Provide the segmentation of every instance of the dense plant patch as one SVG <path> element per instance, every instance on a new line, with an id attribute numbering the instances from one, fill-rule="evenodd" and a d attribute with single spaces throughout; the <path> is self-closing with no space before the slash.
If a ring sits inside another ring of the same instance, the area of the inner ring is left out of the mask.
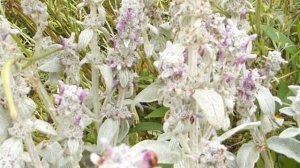
<path id="1" fill-rule="evenodd" d="M 300 26 L 299 15 L 300 1 L 224 0 L 32 0 L 0 0 L 0 68 L 1 72 L 0 87 L 0 167 L 11 168 L 35 167 L 40 168 L 96 167 L 101 168 L 140 168 L 163 167 L 188 168 L 269 168 L 300 167 L 300 85 L 299 54 Z"/>

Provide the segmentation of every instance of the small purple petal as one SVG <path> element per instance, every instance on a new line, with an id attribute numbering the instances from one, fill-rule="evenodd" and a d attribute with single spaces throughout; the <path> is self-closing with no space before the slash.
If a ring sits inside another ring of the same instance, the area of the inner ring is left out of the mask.
<path id="1" fill-rule="evenodd" d="M 63 98 L 60 96 L 55 94 L 54 96 L 55 100 L 55 102 L 58 106 L 61 105 L 62 101 Z"/>
<path id="2" fill-rule="evenodd" d="M 83 103 L 87 97 L 89 93 L 89 90 L 87 89 L 83 89 L 85 90 L 82 90 L 79 96 L 80 103 Z"/>
<path id="3" fill-rule="evenodd" d="M 249 45 L 253 40 L 257 38 L 257 34 L 254 34 L 250 36 L 246 42 L 246 44 L 244 45 L 244 49 L 246 52 Z"/>
<path id="4" fill-rule="evenodd" d="M 80 115 L 76 118 L 75 123 L 77 126 L 80 126 L 80 122 L 82 118 Z"/>
<path id="5" fill-rule="evenodd" d="M 58 81 L 59 85 L 59 89 L 60 95 L 64 95 L 63 94 L 65 90 L 65 84 L 60 80 Z"/>
<path id="6" fill-rule="evenodd" d="M 133 12 L 132 8 L 128 8 L 127 15 L 127 19 L 126 17 L 127 21 L 131 21 L 133 17 Z"/>

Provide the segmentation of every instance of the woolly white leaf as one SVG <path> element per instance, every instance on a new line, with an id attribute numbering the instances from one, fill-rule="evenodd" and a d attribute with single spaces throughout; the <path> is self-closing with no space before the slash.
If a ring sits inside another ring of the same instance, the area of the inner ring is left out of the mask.
<path id="1" fill-rule="evenodd" d="M 300 130 L 299 128 L 291 127 L 284 130 L 284 131 L 280 133 L 279 137 L 282 138 L 292 138 L 300 134 Z"/>
<path id="2" fill-rule="evenodd" d="M 128 48 L 131 41 L 129 40 L 131 39 L 126 39 L 128 40 L 123 40 L 125 47 L 126 48 Z"/>
<path id="3" fill-rule="evenodd" d="M 272 119 L 267 115 L 261 115 L 260 119 L 262 123 L 261 126 L 261 128 L 264 134 L 266 134 L 271 131 L 277 128 L 278 128 L 278 127 L 274 121 L 272 121 Z"/>
<path id="4" fill-rule="evenodd" d="M 220 136 L 218 138 L 219 141 L 221 142 L 229 138 L 236 133 L 243 130 L 247 129 L 251 129 L 260 125 L 262 123 L 260 122 L 252 122 L 250 123 L 245 123 L 238 126 L 234 128 L 227 131 Z"/>
<path id="5" fill-rule="evenodd" d="M 107 65 L 104 64 L 102 65 L 97 66 L 99 69 L 101 73 L 105 83 L 106 87 L 106 90 L 108 94 L 112 89 L 113 87 L 113 76 L 111 67 Z"/>
<path id="6" fill-rule="evenodd" d="M 228 124 L 224 109 L 224 105 L 222 97 L 216 92 L 214 90 L 202 89 L 204 90 L 201 89 L 197 90 L 196 90 L 193 96 L 193 97 L 196 101 L 204 114 L 204 115 L 210 124 L 216 128 L 219 129 L 225 126 L 224 125 L 224 124 Z"/>
<path id="7" fill-rule="evenodd" d="M 161 89 L 163 85 L 161 84 L 163 83 L 155 82 L 149 85 L 144 89 L 135 97 L 134 102 L 135 104 L 141 102 L 153 102 L 158 100 L 159 94 L 159 89 Z"/>
<path id="8" fill-rule="evenodd" d="M 119 132 L 120 122 L 119 120 L 114 120 L 109 118 L 104 121 L 104 122 L 101 126 L 98 132 L 97 143 L 98 148 L 101 152 L 103 150 L 101 146 L 101 139 L 106 139 L 110 145 L 115 145 L 117 141 L 118 136 L 117 138 Z"/>
<path id="9" fill-rule="evenodd" d="M 99 5 L 97 9 L 98 9 L 99 16 L 101 17 L 101 21 L 104 22 L 105 22 L 106 18 L 106 12 L 105 8 L 101 5 Z"/>
<path id="10" fill-rule="evenodd" d="M 24 99 L 24 100 L 21 105 L 22 115 L 24 117 L 28 117 L 29 119 L 35 110 L 36 108 L 36 106 L 35 102 L 31 99 L 27 97 L 25 98 Z"/>
<path id="11" fill-rule="evenodd" d="M 51 74 L 51 71 L 48 75 L 49 77 L 47 81 L 46 80 L 45 85 L 57 86 L 55 85 L 57 85 L 59 80 L 60 80 L 61 76 L 61 73 L 59 72 L 52 72 Z"/>
<path id="12" fill-rule="evenodd" d="M 104 27 L 101 27 L 100 29 L 103 34 L 104 35 L 106 39 L 110 39 L 110 34 L 108 30 Z"/>
<path id="13" fill-rule="evenodd" d="M 298 91 L 300 88 L 300 86 L 296 85 L 289 85 L 288 87 L 292 92 L 292 93 L 296 95 Z"/>
<path id="14" fill-rule="evenodd" d="M 180 161 L 181 159 L 181 152 L 179 148 L 171 147 L 170 143 L 171 142 L 165 141 L 145 140 L 143 141 L 142 141 L 132 147 L 131 150 L 134 153 L 138 153 L 144 150 L 151 150 L 156 154 L 159 159 L 158 160 L 159 163 L 174 164 Z"/>
<path id="15" fill-rule="evenodd" d="M 68 145 L 69 150 L 71 155 L 74 155 L 78 152 L 79 148 L 79 143 L 77 139 L 75 139 L 71 138 L 73 139 L 68 139 L 67 143 Z"/>
<path id="16" fill-rule="evenodd" d="M 30 156 L 28 152 L 23 152 L 21 156 L 22 160 L 26 162 L 31 162 L 32 161 Z"/>
<path id="17" fill-rule="evenodd" d="M 120 83 L 121 87 L 125 88 L 127 85 L 129 81 L 129 74 L 127 70 L 123 71 L 120 71 L 119 73 Z"/>
<path id="18" fill-rule="evenodd" d="M 119 143 L 125 138 L 129 131 L 130 127 L 130 126 L 127 120 L 121 120 L 120 123 L 120 128 L 118 136 L 118 140 L 117 142 Z"/>
<path id="19" fill-rule="evenodd" d="M 93 153 L 90 155 L 90 159 L 93 164 L 97 165 L 100 159 L 102 159 L 95 153 Z"/>
<path id="20" fill-rule="evenodd" d="M 59 157 L 60 159 L 63 152 L 63 151 L 60 144 L 58 142 L 54 142 L 50 144 L 48 142 L 44 141 L 41 142 L 41 143 L 37 145 L 37 149 L 39 154 L 50 163 L 54 164 L 55 163 L 56 163 Z"/>
<path id="21" fill-rule="evenodd" d="M 294 116 L 295 114 L 295 113 L 292 109 L 291 107 L 285 107 L 283 108 L 282 108 L 279 110 L 281 114 L 282 113 L 289 116 Z"/>
<path id="22" fill-rule="evenodd" d="M 0 144 L 8 137 L 8 133 L 7 129 L 10 127 L 11 121 L 11 120 L 8 114 L 9 114 L 1 105 L 0 108 Z"/>
<path id="23" fill-rule="evenodd" d="M 79 50 L 82 50 L 86 48 L 92 39 L 93 35 L 94 34 L 92 29 L 86 29 L 82 31 L 79 36 L 78 47 Z"/>
<path id="24" fill-rule="evenodd" d="M 23 144 L 22 139 L 13 137 L 12 137 L 8 139 L 3 142 L 0 147 L 0 154 L 9 153 L 13 158 L 17 158 L 20 157 L 23 152 Z"/>
<path id="25" fill-rule="evenodd" d="M 58 57 L 54 57 L 54 58 L 48 61 L 39 67 L 38 69 L 41 70 L 45 72 L 59 72 L 63 71 L 64 68 Z"/>
<path id="26" fill-rule="evenodd" d="M 275 101 L 276 102 L 280 105 L 282 105 L 282 103 L 281 99 L 278 97 L 275 96 L 273 97 Z"/>
<path id="27" fill-rule="evenodd" d="M 150 57 L 153 53 L 154 49 L 154 45 L 148 42 L 145 42 L 144 45 L 144 51 L 147 57 Z"/>
<path id="28" fill-rule="evenodd" d="M 275 100 L 273 96 L 268 88 L 261 86 L 263 87 L 260 87 L 257 93 L 256 97 L 258 101 L 260 108 L 264 114 L 272 116 L 275 114 Z"/>
<path id="29" fill-rule="evenodd" d="M 150 24 L 148 24 L 148 27 L 151 31 L 152 32 L 157 35 L 159 35 L 160 34 L 159 29 L 154 26 Z"/>
<path id="30" fill-rule="evenodd" d="M 37 130 L 42 132 L 46 134 L 53 135 L 57 135 L 56 131 L 55 130 L 52 125 L 47 122 L 46 122 L 42 120 L 36 119 L 34 122 L 34 128 Z"/>
<path id="31" fill-rule="evenodd" d="M 300 162 L 300 142 L 295 139 L 291 138 L 281 138 L 277 136 L 273 136 L 267 140 L 267 146 L 272 150 L 278 153 L 284 154 L 286 156 L 290 158 L 294 159 L 298 162 Z"/>
<path id="32" fill-rule="evenodd" d="M 239 168 L 254 168 L 256 162 L 258 161 L 260 153 L 257 149 L 256 145 L 251 141 L 247 143 L 242 145 L 242 146 L 239 150 L 237 154 L 236 160 Z"/>

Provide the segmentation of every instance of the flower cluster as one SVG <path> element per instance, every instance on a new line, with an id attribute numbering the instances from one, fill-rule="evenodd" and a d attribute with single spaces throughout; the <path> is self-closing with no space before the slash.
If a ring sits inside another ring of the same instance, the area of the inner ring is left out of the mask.
<path id="1" fill-rule="evenodd" d="M 105 23 L 105 16 L 103 19 L 103 16 L 98 15 L 100 14 L 96 14 L 96 16 L 92 16 L 91 14 L 89 15 L 87 15 L 84 20 L 84 26 L 88 29 L 97 29 L 101 27 L 103 23 L 104 21 Z"/>
<path id="2" fill-rule="evenodd" d="M 30 135 L 33 131 L 33 127 L 34 123 L 30 119 L 26 119 L 28 120 L 21 121 L 14 123 L 13 127 L 9 128 L 8 131 L 11 136 L 16 137 L 21 139 L 25 139 L 25 136 Z"/>
<path id="3" fill-rule="evenodd" d="M 138 45 L 142 44 L 142 28 L 144 20 L 144 15 L 143 11 L 144 5 L 142 0 L 122 0 L 122 6 L 119 11 L 119 17 L 117 27 L 118 32 L 118 36 L 115 42 L 116 47 L 124 48 L 123 47 L 130 49 L 132 51 L 134 51 Z"/>
<path id="4" fill-rule="evenodd" d="M 19 49 L 17 45 L 12 38 L 11 35 L 14 35 L 18 33 L 19 31 L 16 29 L 12 29 L 9 22 L 4 18 L 0 16 L 0 56 L 0 66 L 1 68 L 8 59 L 17 58 L 22 58 L 23 56 L 22 52 Z M 7 54 L 8 53 L 10 54 Z"/>
<path id="5" fill-rule="evenodd" d="M 66 73 L 67 77 L 67 81 L 74 84 L 78 84 L 80 80 L 80 73 L 79 75 L 80 67 L 79 52 L 77 47 L 77 43 L 75 43 L 75 33 L 72 33 L 70 37 L 68 38 L 63 38 L 62 47 L 63 47 L 63 51 L 61 51 L 60 61 L 65 68 L 64 71 Z"/>
<path id="6" fill-rule="evenodd" d="M 180 98 L 189 98 L 190 95 L 191 97 L 192 90 L 190 90 L 190 86 L 187 83 L 189 76 L 188 78 L 188 73 L 187 56 L 187 52 L 185 48 L 185 47 L 180 44 L 172 44 L 171 42 L 167 42 L 166 49 L 162 52 L 160 54 L 160 58 L 155 64 L 158 68 L 160 73 L 159 78 L 163 80 L 165 84 L 165 88 L 161 90 L 162 94 L 163 104 L 165 105 L 169 104 L 171 106 L 177 104 L 178 102 L 177 103 L 173 101 L 172 100 Z M 165 101 L 169 101 L 170 103 L 165 102 Z"/>
<path id="7" fill-rule="evenodd" d="M 21 5 L 24 13 L 27 15 L 31 16 L 34 22 L 39 26 L 40 26 L 44 27 L 48 25 L 48 22 L 47 22 L 49 15 L 47 11 L 47 5 L 43 3 L 38 0 L 22 0 Z"/>
<path id="8" fill-rule="evenodd" d="M 116 83 L 117 85 L 124 84 L 122 87 L 125 88 L 127 87 L 132 88 L 137 79 L 134 77 L 138 75 L 132 71 L 133 70 L 139 57 L 139 56 L 136 52 L 137 47 L 142 44 L 142 28 L 144 25 L 144 16 L 143 11 L 144 5 L 141 0 L 123 0 L 122 5 L 120 9 L 120 13 L 118 21 L 117 28 L 118 33 L 115 38 L 113 44 L 113 48 L 109 53 L 108 62 L 113 70 L 114 76 L 116 80 L 123 80 L 125 76 L 126 81 L 121 81 Z M 120 71 L 128 71 L 122 74 L 121 75 Z"/>
<path id="9" fill-rule="evenodd" d="M 96 154 L 94 152 L 91 156 L 91 161 L 99 168 L 121 168 L 119 167 L 126 168 L 148 168 L 155 167 L 157 164 L 157 158 L 155 154 L 151 151 L 147 150 L 136 154 L 130 150 L 129 146 L 122 144 L 120 146 L 114 147 L 110 146 L 110 144 L 104 140 L 102 140 L 103 145 L 105 148 L 104 154 L 100 157 Z"/>
<path id="10" fill-rule="evenodd" d="M 269 51 L 266 59 L 265 68 L 262 73 L 266 76 L 266 78 L 270 79 L 274 78 L 276 74 L 280 71 L 282 65 L 287 63 L 287 61 L 282 58 L 281 53 L 282 52 L 276 51 Z"/>
<path id="11" fill-rule="evenodd" d="M 101 115 L 107 118 L 120 119 L 129 119 L 133 117 L 133 116 L 132 112 L 129 111 L 127 106 L 118 107 L 111 105 L 113 106 L 109 106 L 105 111 L 101 113 Z"/>
<path id="12" fill-rule="evenodd" d="M 77 136 L 67 136 L 70 135 L 66 132 L 70 132 L 73 134 L 72 132 L 82 132 L 85 127 L 90 124 L 91 120 L 89 116 L 85 113 L 84 108 L 84 102 L 88 96 L 89 92 L 87 89 L 83 89 L 80 87 L 75 86 L 77 85 L 66 85 L 61 81 L 59 81 L 60 86 L 60 90 L 59 94 L 54 94 L 56 105 L 57 103 L 57 115 L 63 122 L 61 123 L 65 134 L 64 136 L 77 138 L 81 138 Z M 78 130 L 78 131 L 74 131 L 74 130 Z M 73 131 L 68 131 L 71 130 Z"/>
<path id="13" fill-rule="evenodd" d="M 185 47 L 179 44 L 172 44 L 171 42 L 167 42 L 166 49 L 162 52 L 160 54 L 160 58 L 157 66 L 160 72 L 160 78 L 166 81 L 169 79 L 172 80 L 181 78 L 185 78 L 187 74 L 187 68 L 185 55 L 184 50 L 185 52 Z"/>
<path id="14" fill-rule="evenodd" d="M 239 17 L 243 17 L 247 15 L 248 13 L 253 12 L 254 12 L 253 8 L 250 2 L 242 0 L 226 0 L 228 1 L 223 1 L 220 3 L 222 7 L 232 15 L 239 16 Z"/>
<path id="15" fill-rule="evenodd" d="M 248 70 L 243 78 L 241 79 L 240 84 L 238 87 L 237 102 L 237 107 L 239 112 L 243 114 L 243 113 L 247 113 L 244 115 L 248 116 L 251 115 L 255 112 L 257 107 L 256 106 L 254 100 L 255 102 L 255 95 L 257 90 L 261 84 L 261 77 L 257 70 Z"/>
<path id="16" fill-rule="evenodd" d="M 56 94 L 54 95 L 56 104 L 58 105 L 57 109 L 58 115 L 63 115 L 68 116 L 74 114 L 76 114 L 82 112 L 82 105 L 83 103 L 86 99 L 89 93 L 88 89 L 83 89 L 80 87 L 75 86 L 77 85 L 66 85 L 61 81 L 59 81 L 60 86 L 59 91 L 59 95 Z"/>
<path id="17" fill-rule="evenodd" d="M 219 141 L 212 141 L 202 140 L 203 146 L 204 147 L 200 155 L 197 155 L 193 157 L 194 160 L 200 163 L 206 167 L 223 168 L 228 168 L 233 160 L 234 160 L 234 155 L 229 152 L 228 152 L 226 147 L 218 142 Z"/>

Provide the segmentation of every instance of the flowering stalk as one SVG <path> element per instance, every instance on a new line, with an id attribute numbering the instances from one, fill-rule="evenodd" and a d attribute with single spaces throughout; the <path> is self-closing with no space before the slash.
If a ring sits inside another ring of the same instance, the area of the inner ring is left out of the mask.
<path id="1" fill-rule="evenodd" d="M 85 58 L 81 61 L 81 64 L 85 63 L 89 63 L 91 64 L 92 76 L 92 93 L 93 109 L 95 114 L 98 115 L 100 114 L 100 108 L 101 110 L 100 101 L 100 91 L 98 87 L 99 87 L 99 66 L 103 66 L 102 59 L 103 59 L 98 44 L 98 34 L 97 30 L 102 28 L 105 29 L 101 26 L 104 24 L 106 16 L 105 10 L 102 5 L 103 1 L 101 0 L 99 1 L 83 1 L 80 5 L 79 3 L 78 7 L 82 7 L 83 6 L 88 5 L 90 9 L 90 12 L 86 17 L 84 21 L 85 30 L 82 31 L 79 37 L 79 48 L 81 49 L 85 49 L 88 45 L 90 46 L 90 50 L 87 54 Z"/>
<path id="2" fill-rule="evenodd" d="M 25 145 L 27 146 L 28 152 L 32 160 L 32 162 L 35 168 L 41 168 L 43 167 L 39 157 L 38 152 L 36 149 L 35 145 L 32 139 L 32 136 L 33 135 L 30 134 L 26 135 L 26 136 L 24 140 Z"/>
<path id="3" fill-rule="evenodd" d="M 94 112 L 95 114 L 99 114 L 100 112 L 100 105 L 99 96 L 100 98 L 99 91 L 99 70 L 94 66 L 98 63 L 93 63 L 91 64 L 92 74 L 92 88 L 93 100 Z M 100 56 L 99 53 L 98 41 L 98 37 L 97 28 L 95 28 L 91 31 L 93 31 L 93 36 L 91 42 L 91 54 L 95 56 Z M 91 3 L 90 4 L 90 8 L 91 12 L 90 14 L 92 18 L 96 18 L 96 9 L 97 11 L 95 4 Z"/>

